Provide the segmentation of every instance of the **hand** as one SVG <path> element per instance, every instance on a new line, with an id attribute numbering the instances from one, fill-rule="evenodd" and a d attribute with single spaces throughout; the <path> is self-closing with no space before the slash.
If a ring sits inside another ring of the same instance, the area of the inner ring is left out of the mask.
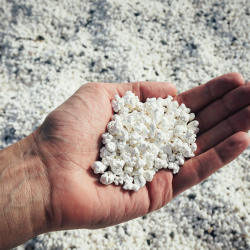
<path id="1" fill-rule="evenodd" d="M 49 224 L 49 230 L 57 230 L 83 228 L 98 228 L 105 227 L 120 223 L 143 215 L 156 210 L 168 203 L 174 197 L 185 190 L 202 181 L 220 168 L 234 159 L 247 148 L 250 142 L 249 136 L 245 132 L 250 129 L 250 83 L 245 84 L 242 76 L 236 73 L 231 73 L 212 80 L 205 84 L 187 91 L 176 96 L 176 89 L 172 83 L 142 82 L 120 84 L 98 83 L 91 83 L 83 85 L 76 93 L 54 111 L 50 113 L 38 130 L 34 132 L 35 141 L 47 174 L 50 185 L 50 206 L 45 208 Z M 91 168 L 92 163 L 99 159 L 99 151 L 102 145 L 101 136 L 106 131 L 106 127 L 112 115 L 111 101 L 117 93 L 122 96 L 129 90 L 135 93 L 142 102 L 151 97 L 160 97 L 165 98 L 169 95 L 174 96 L 179 103 L 184 103 L 196 114 L 196 118 L 200 123 L 200 130 L 197 141 L 198 148 L 194 158 L 188 160 L 181 168 L 179 173 L 173 177 L 172 170 L 160 170 L 155 176 L 153 180 L 137 192 L 123 190 L 121 186 L 110 185 L 106 186 L 99 182 L 100 175 L 94 174 Z"/>

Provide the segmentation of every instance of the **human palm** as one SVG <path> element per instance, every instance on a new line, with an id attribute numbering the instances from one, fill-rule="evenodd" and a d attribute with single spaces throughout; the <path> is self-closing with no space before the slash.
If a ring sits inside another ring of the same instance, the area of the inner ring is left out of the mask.
<path id="1" fill-rule="evenodd" d="M 121 84 L 97 83 L 84 84 L 73 96 L 51 113 L 37 131 L 36 142 L 50 182 L 50 192 L 51 206 L 46 208 L 51 230 L 55 230 L 83 228 L 99 228 L 114 225 L 140 216 L 158 209 L 165 205 L 174 197 L 185 190 L 202 181 L 221 167 L 236 158 L 250 143 L 249 137 L 245 132 L 250 129 L 250 103 L 249 99 L 250 84 L 247 83 L 243 85 L 244 81 L 240 74 L 231 73 L 212 80 L 206 84 L 197 87 L 176 96 L 176 90 L 173 84 L 154 82 L 141 82 Z M 94 161 L 98 160 L 100 148 L 102 147 L 101 136 L 106 131 L 106 127 L 112 115 L 111 101 L 116 94 L 122 95 L 129 90 L 133 91 L 143 103 L 149 97 L 160 97 L 165 98 L 169 95 L 175 96 L 174 99 L 180 103 L 184 103 L 196 114 L 196 118 L 200 123 L 197 141 L 198 148 L 194 158 L 188 160 L 181 168 L 179 173 L 173 177 L 172 171 L 166 170 L 159 171 L 152 180 L 137 192 L 123 190 L 121 186 L 110 185 L 106 186 L 99 182 L 100 176 L 93 173 L 91 166 Z"/>

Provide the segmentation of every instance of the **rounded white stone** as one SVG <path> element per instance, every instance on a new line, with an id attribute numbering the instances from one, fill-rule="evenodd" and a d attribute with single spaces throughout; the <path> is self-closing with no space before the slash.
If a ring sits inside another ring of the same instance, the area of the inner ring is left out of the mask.
<path id="1" fill-rule="evenodd" d="M 116 151 L 117 147 L 115 143 L 113 142 L 108 142 L 105 146 L 108 151 L 112 153 L 112 152 Z"/>

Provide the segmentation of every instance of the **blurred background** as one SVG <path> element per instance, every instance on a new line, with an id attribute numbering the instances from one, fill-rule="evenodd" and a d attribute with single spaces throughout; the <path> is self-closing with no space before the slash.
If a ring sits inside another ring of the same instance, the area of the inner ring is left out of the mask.
<path id="1" fill-rule="evenodd" d="M 250 80 L 249 64 L 250 60 L 250 0 L 244 0 L 149 0 L 96 0 L 92 1 L 82 0 L 0 0 L 0 150 L 25 137 L 40 125 L 48 113 L 59 105 L 71 95 L 83 84 L 96 81 L 118 83 L 125 82 L 154 80 L 175 83 L 179 93 L 204 83 L 213 78 L 233 71 L 241 73 L 246 81 Z M 112 227 L 94 231 L 86 230 L 76 230 L 48 233 L 37 237 L 15 249 L 49 249 L 118 249 L 185 249 L 189 250 L 198 249 L 250 249 L 250 150 L 249 148 L 235 160 L 200 184 L 177 197 L 162 209 L 138 219 Z"/>

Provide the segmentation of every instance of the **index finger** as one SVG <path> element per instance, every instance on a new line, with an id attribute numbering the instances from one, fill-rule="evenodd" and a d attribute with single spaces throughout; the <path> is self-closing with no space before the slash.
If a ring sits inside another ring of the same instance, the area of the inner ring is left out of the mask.
<path id="1" fill-rule="evenodd" d="M 175 97 L 174 100 L 178 101 L 179 104 L 183 103 L 195 113 L 226 94 L 227 93 L 236 88 L 244 84 L 244 79 L 242 75 L 238 73 L 229 73 L 213 79 L 206 83 L 184 92 Z"/>

